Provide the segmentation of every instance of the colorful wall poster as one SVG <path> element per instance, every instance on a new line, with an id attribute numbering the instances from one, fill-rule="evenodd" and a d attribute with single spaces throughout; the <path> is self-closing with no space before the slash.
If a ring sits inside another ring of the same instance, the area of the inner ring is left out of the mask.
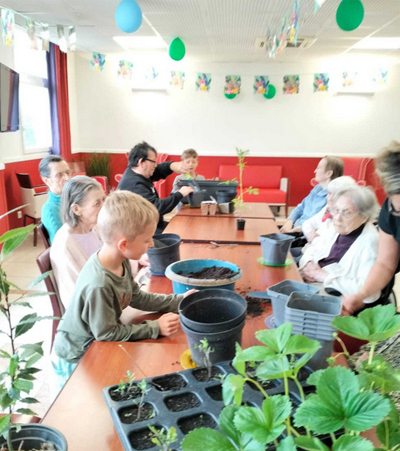
<path id="1" fill-rule="evenodd" d="M 3 43 L 7 46 L 12 46 L 14 41 L 14 27 L 15 21 L 14 12 L 10 10 L 6 9 L 1 9 L 1 19 L 2 37 Z"/>
<path id="2" fill-rule="evenodd" d="M 103 71 L 105 65 L 106 59 L 105 60 L 105 55 L 97 52 L 93 52 L 92 55 L 92 59 L 90 60 L 90 64 L 93 68 L 95 70 L 101 72 L 99 71 Z"/>
<path id="3" fill-rule="evenodd" d="M 118 67 L 118 71 L 117 73 L 119 77 L 125 80 L 131 80 L 133 76 L 133 63 L 127 60 L 120 60 L 119 63 Z"/>
<path id="4" fill-rule="evenodd" d="M 175 88 L 179 89 L 183 89 L 185 80 L 185 72 L 181 71 L 171 71 L 170 76 L 170 85 Z"/>
<path id="5" fill-rule="evenodd" d="M 269 82 L 269 78 L 268 76 L 260 75 L 256 75 L 254 78 L 254 82 L 253 89 L 255 94 L 259 94 L 264 95 L 267 91 Z"/>
<path id="6" fill-rule="evenodd" d="M 299 92 L 300 79 L 299 75 L 285 75 L 283 78 L 283 93 L 291 95 L 292 94 L 298 94 Z"/>
<path id="7" fill-rule="evenodd" d="M 197 90 L 207 92 L 210 90 L 211 80 L 211 74 L 209 73 L 204 73 L 198 72 L 196 78 L 196 83 L 195 81 L 196 89 Z"/>
<path id="8" fill-rule="evenodd" d="M 225 78 L 224 94 L 233 94 L 235 95 L 240 94 L 241 80 L 241 76 L 239 75 L 226 75 Z"/>
<path id="9" fill-rule="evenodd" d="M 313 89 L 314 93 L 317 92 L 327 92 L 329 89 L 329 75 L 326 73 L 315 73 L 314 76 Z"/>

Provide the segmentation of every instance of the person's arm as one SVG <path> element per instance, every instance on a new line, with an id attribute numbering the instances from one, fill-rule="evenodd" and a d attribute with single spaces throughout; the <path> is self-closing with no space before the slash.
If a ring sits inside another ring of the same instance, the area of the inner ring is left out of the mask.
<path id="1" fill-rule="evenodd" d="M 379 240 L 378 255 L 375 263 L 368 274 L 366 282 L 361 290 L 350 296 L 344 296 L 343 303 L 344 308 L 347 312 L 352 313 L 360 309 L 363 305 L 363 301 L 371 296 L 378 291 L 383 289 L 389 282 L 396 272 L 400 256 L 400 246 L 393 236 L 381 230 L 379 232 Z"/>
<path id="2" fill-rule="evenodd" d="M 327 207 L 323 207 L 321 210 L 310 218 L 304 221 L 302 225 L 302 231 L 307 240 L 307 241 L 311 242 L 316 235 L 319 228 L 322 223 L 322 217 L 323 217 Z"/>
<path id="3" fill-rule="evenodd" d="M 174 209 L 182 199 L 184 197 L 180 190 L 162 199 L 158 197 L 153 188 L 153 190 L 149 187 L 145 181 L 136 183 L 134 192 L 140 195 L 150 201 L 157 209 L 161 216 L 168 213 Z M 189 187 L 182 187 L 185 188 L 191 188 Z"/>
<path id="4" fill-rule="evenodd" d="M 60 216 L 59 206 L 51 204 L 46 202 L 43 206 L 41 214 L 41 221 L 45 227 L 48 232 L 50 241 L 52 244 L 57 231 L 61 228 L 62 224 L 61 215 Z"/>

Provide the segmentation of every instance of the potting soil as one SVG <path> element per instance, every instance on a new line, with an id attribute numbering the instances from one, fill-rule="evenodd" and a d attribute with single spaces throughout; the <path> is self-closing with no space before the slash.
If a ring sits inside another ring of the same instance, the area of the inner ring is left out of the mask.
<path id="1" fill-rule="evenodd" d="M 238 272 L 226 267 L 211 266 L 211 267 L 204 268 L 198 271 L 185 273 L 183 272 L 178 272 L 178 274 L 187 277 L 197 279 L 228 279 L 238 274 Z"/>

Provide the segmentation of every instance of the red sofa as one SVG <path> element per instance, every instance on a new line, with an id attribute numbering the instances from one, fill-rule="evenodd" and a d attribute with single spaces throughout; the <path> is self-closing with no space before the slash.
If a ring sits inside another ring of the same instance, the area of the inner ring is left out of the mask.
<path id="1" fill-rule="evenodd" d="M 283 171 L 282 166 L 252 165 L 247 165 L 244 170 L 243 174 L 244 202 L 265 202 L 272 206 L 284 207 L 287 216 L 288 200 L 288 179 L 281 176 Z M 235 165 L 220 165 L 218 176 L 220 180 L 239 180 L 239 168 Z M 248 187 L 258 188 L 259 194 L 252 194 L 245 192 Z"/>

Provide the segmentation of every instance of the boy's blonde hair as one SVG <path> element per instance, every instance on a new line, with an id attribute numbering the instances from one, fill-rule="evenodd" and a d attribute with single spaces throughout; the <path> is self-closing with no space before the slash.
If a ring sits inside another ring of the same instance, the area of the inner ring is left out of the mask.
<path id="1" fill-rule="evenodd" d="M 190 158 L 198 158 L 198 154 L 196 150 L 192 149 L 187 149 L 182 152 L 181 159 L 182 160 Z"/>
<path id="2" fill-rule="evenodd" d="M 113 191 L 108 195 L 99 213 L 97 224 L 97 230 L 103 242 L 108 243 L 112 242 L 122 236 L 132 241 L 136 236 L 141 234 L 150 224 L 156 224 L 159 218 L 159 213 L 153 204 L 141 196 L 125 190 Z"/>

